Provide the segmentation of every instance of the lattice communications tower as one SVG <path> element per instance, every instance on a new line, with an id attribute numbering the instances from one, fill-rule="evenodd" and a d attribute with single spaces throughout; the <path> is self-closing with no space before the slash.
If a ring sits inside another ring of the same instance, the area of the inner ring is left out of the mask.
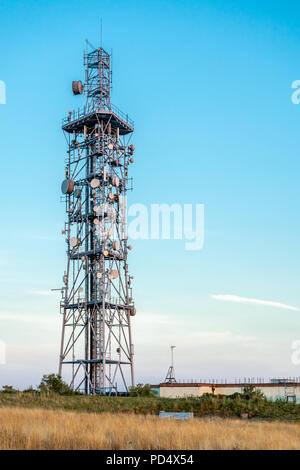
<path id="1" fill-rule="evenodd" d="M 67 265 L 63 280 L 64 284 L 61 311 L 63 319 L 59 368 L 59 374 L 65 376 L 73 388 L 89 394 L 114 394 L 118 391 L 127 391 L 129 386 L 134 384 L 134 352 L 131 330 L 131 319 L 136 314 L 132 294 L 132 277 L 128 272 L 127 255 L 131 247 L 128 243 L 126 224 L 126 192 L 132 188 L 132 180 L 127 172 L 133 160 L 134 146 L 130 144 L 134 124 L 127 116 L 111 104 L 111 56 L 103 48 L 93 49 L 87 41 L 87 48 L 84 54 L 85 82 L 73 81 L 72 88 L 74 95 L 85 95 L 85 106 L 77 111 L 69 111 L 68 117 L 63 120 L 62 128 L 68 143 L 68 148 L 62 192 L 66 210 L 66 220 L 64 230 L 67 246 Z"/>
<path id="2" fill-rule="evenodd" d="M 171 345 L 173 346 L 170 346 L 171 352 L 171 365 L 168 370 L 165 380 L 165 383 L 176 383 L 175 373 L 174 366 L 174 350 L 176 346 L 175 345 Z"/>

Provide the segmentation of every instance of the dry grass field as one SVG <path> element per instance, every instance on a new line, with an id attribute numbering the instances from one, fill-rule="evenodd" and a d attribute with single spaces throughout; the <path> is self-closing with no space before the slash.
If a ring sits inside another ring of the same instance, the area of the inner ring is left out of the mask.
<path id="1" fill-rule="evenodd" d="M 170 419 L 160 419 L 155 416 L 148 416 L 129 414 L 117 414 L 103 413 L 99 414 L 64 411 L 60 410 L 32 409 L 2 407 L 0 411 L 0 449 L 106 449 L 110 450 L 141 449 L 171 450 L 184 449 L 211 449 L 215 450 L 228 449 L 264 449 L 268 450 L 279 449 L 300 449 L 300 423 L 244 421 L 238 419 L 204 418 L 187 421 L 177 421 Z"/>

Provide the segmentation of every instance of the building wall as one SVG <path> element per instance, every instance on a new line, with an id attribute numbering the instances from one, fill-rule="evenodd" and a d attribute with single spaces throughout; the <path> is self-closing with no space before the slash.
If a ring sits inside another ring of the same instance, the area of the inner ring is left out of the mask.
<path id="1" fill-rule="evenodd" d="M 197 386 L 193 386 L 181 387 L 183 386 L 178 387 L 174 386 L 170 386 L 166 387 L 162 386 L 160 388 L 160 397 L 171 398 L 183 397 L 194 396 L 200 396 L 205 393 L 211 393 L 211 387 L 209 386 L 203 386 L 201 387 Z"/>
<path id="2" fill-rule="evenodd" d="M 256 389 L 260 390 L 266 397 L 268 399 L 272 400 L 283 399 L 285 400 L 287 395 L 295 395 L 297 403 L 300 403 L 300 383 L 299 386 L 291 387 L 286 387 L 283 385 L 272 385 L 256 386 Z M 229 387 L 225 386 L 218 386 L 215 391 L 216 394 L 229 395 L 236 393 L 243 393 L 244 385 L 240 386 L 238 385 L 234 386 L 234 385 Z"/>
<path id="3" fill-rule="evenodd" d="M 258 388 L 262 391 L 267 398 L 272 400 L 281 399 L 286 399 L 287 395 L 295 395 L 296 397 L 296 402 L 300 404 L 300 384 L 294 387 L 285 387 L 284 385 L 280 385 L 271 387 L 265 386 L 267 387 L 256 387 Z"/>
<path id="4" fill-rule="evenodd" d="M 213 385 L 192 385 L 178 384 L 170 386 L 171 385 L 166 386 L 162 384 L 159 389 L 159 397 L 174 398 L 193 396 L 198 397 L 203 395 L 206 393 L 212 393 Z M 296 395 L 296 403 L 300 403 L 300 383 L 293 387 L 287 387 L 281 384 L 271 385 L 257 385 L 253 384 L 257 389 L 262 391 L 268 400 L 277 400 L 279 399 L 286 400 L 287 395 Z M 220 385 L 214 386 L 215 390 L 214 394 L 231 395 L 235 393 L 243 393 L 244 385 L 238 384 L 234 385 Z"/>

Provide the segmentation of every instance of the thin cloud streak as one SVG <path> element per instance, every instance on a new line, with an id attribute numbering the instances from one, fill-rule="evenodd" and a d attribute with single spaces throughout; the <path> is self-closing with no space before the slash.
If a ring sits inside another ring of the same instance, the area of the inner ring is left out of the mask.
<path id="1" fill-rule="evenodd" d="M 0 314 L 0 322 L 8 320 L 9 321 L 20 322 L 18 321 L 29 323 L 37 324 L 42 326 L 43 325 L 56 326 L 58 323 L 59 325 L 58 320 L 56 316 L 47 316 L 20 314 Z"/>
<path id="2" fill-rule="evenodd" d="M 242 303 L 254 304 L 267 306 L 294 311 L 300 311 L 300 308 L 278 302 L 263 300 L 253 298 L 249 298 L 232 295 L 211 295 L 211 298 L 218 300 L 231 302 Z"/>
<path id="3" fill-rule="evenodd" d="M 26 292 L 29 293 L 27 294 L 42 296 L 49 296 L 53 295 L 53 291 L 49 290 L 31 290 Z"/>

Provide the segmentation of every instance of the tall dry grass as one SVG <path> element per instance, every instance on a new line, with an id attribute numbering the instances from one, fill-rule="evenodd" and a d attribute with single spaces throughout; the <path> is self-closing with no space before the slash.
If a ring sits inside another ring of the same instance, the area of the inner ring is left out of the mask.
<path id="1" fill-rule="evenodd" d="M 111 450 L 124 449 L 156 449 L 177 450 L 211 449 L 215 450 L 226 449 L 300 449 L 300 424 L 296 423 L 270 422 L 258 422 L 224 419 L 196 419 L 188 421 L 177 421 L 170 419 L 160 419 L 154 416 L 145 416 L 129 414 L 114 414 L 106 413 L 98 414 L 73 412 L 58 410 L 11 408 L 0 408 L 0 449 L 107 449 Z"/>

